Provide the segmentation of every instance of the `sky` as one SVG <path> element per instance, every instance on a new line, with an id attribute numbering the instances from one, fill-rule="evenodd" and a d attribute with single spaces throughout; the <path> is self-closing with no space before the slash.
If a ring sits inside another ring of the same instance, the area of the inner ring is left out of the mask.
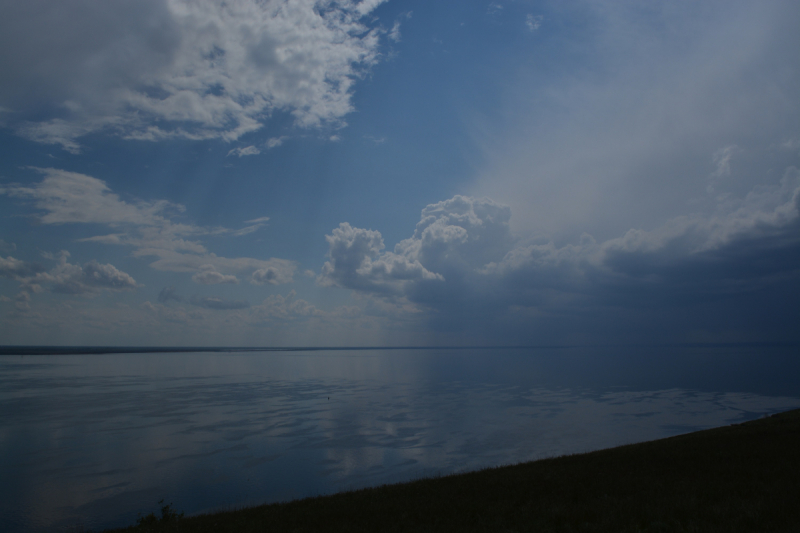
<path id="1" fill-rule="evenodd" d="M 740 1 L 374 0 L 112 0 L 0 1 L 0 344 L 258 346 L 557 345 L 671 343 L 794 343 L 800 340 L 800 6 L 795 0 Z"/>

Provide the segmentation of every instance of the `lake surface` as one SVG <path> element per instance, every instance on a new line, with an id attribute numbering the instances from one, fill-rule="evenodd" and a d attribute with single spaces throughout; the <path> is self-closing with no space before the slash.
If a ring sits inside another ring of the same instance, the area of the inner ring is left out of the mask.
<path id="1" fill-rule="evenodd" d="M 157 511 L 160 499 L 189 514 L 297 498 L 597 449 L 658 438 L 752 419 L 800 406 L 800 366 L 796 347 L 712 347 L 303 351 L 281 352 L 179 353 L 32 356 L 0 355 L 0 529 L 7 531 L 69 531 L 131 525 L 140 514 Z"/>

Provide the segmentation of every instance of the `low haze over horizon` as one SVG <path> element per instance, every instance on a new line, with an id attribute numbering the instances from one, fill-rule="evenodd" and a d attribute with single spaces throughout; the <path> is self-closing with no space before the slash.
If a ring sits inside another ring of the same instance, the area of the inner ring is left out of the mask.
<path id="1" fill-rule="evenodd" d="M 791 0 L 758 2 L 508 1 L 120 0 L 98 3 L 87 0 L 0 2 L 0 344 L 47 345 L 334 346 L 519 345 L 800 342 L 800 32 L 800 4 Z"/>

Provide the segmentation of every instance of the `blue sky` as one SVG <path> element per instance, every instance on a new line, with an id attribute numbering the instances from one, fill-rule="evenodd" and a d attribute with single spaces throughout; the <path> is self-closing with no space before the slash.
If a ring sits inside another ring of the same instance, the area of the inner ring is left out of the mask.
<path id="1" fill-rule="evenodd" d="M 276 345 L 552 344 L 674 342 L 796 342 L 800 288 L 800 64 L 799 7 L 795 1 L 740 2 L 468 1 L 289 1 L 121 0 L 106 2 L 0 1 L 0 342 L 7 344 Z"/>

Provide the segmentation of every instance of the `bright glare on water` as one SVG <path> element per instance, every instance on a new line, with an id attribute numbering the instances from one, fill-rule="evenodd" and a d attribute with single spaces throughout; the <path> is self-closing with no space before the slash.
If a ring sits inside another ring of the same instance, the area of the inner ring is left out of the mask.
<path id="1" fill-rule="evenodd" d="M 161 498 L 187 514 L 290 499 L 603 448 L 743 421 L 800 406 L 799 364 L 792 348 L 766 347 L 668 348 L 419 350 L 121 354 L 117 355 L 0 356 L 0 529 L 11 532 L 93 529 L 134 524 L 138 515 L 156 511 Z"/>

